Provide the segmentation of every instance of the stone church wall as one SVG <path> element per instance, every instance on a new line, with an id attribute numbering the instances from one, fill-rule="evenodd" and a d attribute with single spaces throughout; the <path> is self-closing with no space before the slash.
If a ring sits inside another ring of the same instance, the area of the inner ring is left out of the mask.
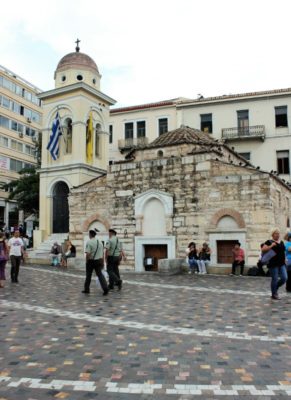
<path id="1" fill-rule="evenodd" d="M 204 153 L 190 156 L 155 159 L 145 156 L 143 161 L 129 162 L 111 165 L 108 175 L 72 190 L 69 201 L 70 211 L 70 236 L 81 248 L 83 237 L 83 232 L 87 231 L 90 221 L 99 220 L 107 227 L 115 227 L 128 255 L 128 263 L 133 269 L 134 265 L 134 234 L 140 234 L 136 226 L 136 220 L 134 204 L 135 197 L 152 188 L 173 195 L 173 210 L 172 223 L 167 225 L 168 235 L 176 236 L 176 257 L 185 257 L 185 249 L 190 241 L 194 240 L 200 245 L 205 241 L 209 241 L 209 232 L 216 231 L 219 218 L 225 215 L 229 215 L 237 219 L 241 231 L 245 232 L 246 238 L 246 249 L 247 255 L 252 262 L 257 259 L 259 251 L 259 244 L 268 238 L 271 227 L 278 225 L 284 232 L 289 214 L 290 190 L 275 179 L 253 168 L 249 168 L 213 160 L 210 154 Z"/>

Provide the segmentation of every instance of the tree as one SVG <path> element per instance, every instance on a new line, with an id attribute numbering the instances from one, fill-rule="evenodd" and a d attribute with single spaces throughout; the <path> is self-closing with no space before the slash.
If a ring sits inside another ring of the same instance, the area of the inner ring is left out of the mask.
<path id="1" fill-rule="evenodd" d="M 34 214 L 38 215 L 39 209 L 39 174 L 36 167 L 32 167 L 30 168 L 25 168 L 18 172 L 20 176 L 18 180 L 12 181 L 4 186 L 4 189 L 10 191 L 9 198 L 11 200 L 16 200 L 18 204 L 19 209 L 23 210 L 25 215 Z"/>

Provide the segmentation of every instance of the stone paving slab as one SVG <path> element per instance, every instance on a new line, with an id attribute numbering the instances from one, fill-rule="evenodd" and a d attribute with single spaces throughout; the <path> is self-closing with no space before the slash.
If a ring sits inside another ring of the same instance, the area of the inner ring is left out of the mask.
<path id="1" fill-rule="evenodd" d="M 5 289 L 0 290 L 0 322 L 1 342 L 0 365 L 0 399 L 119 399 L 187 399 L 198 398 L 209 399 L 238 398 L 283 399 L 291 396 L 291 332 L 290 311 L 291 297 L 281 290 L 282 300 L 277 302 L 271 301 L 269 293 L 270 278 L 184 275 L 172 276 L 123 274 L 124 285 L 121 291 L 116 290 L 105 297 L 92 280 L 90 295 L 81 294 L 85 275 L 80 271 L 74 270 L 62 271 L 46 267 L 22 267 L 19 285 L 7 281 Z"/>

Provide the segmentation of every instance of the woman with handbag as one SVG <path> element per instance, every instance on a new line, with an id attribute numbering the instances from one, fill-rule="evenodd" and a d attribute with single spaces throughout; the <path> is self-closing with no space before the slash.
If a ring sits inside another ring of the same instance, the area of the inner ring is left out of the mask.
<path id="1" fill-rule="evenodd" d="M 5 237 L 3 232 L 0 232 L 0 288 L 4 288 L 4 284 L 6 279 L 5 274 L 5 269 L 8 258 L 8 247 L 6 243 Z"/>
<path id="2" fill-rule="evenodd" d="M 268 267 L 270 272 L 271 278 L 271 298 L 274 300 L 280 300 L 278 293 L 278 289 L 285 283 L 287 279 L 287 275 L 285 263 L 285 247 L 284 243 L 280 239 L 280 232 L 278 228 L 272 229 L 271 235 L 272 239 L 265 242 L 262 248 L 262 254 L 269 252 L 271 250 L 273 250 L 274 254 L 272 258 L 268 262 Z"/>

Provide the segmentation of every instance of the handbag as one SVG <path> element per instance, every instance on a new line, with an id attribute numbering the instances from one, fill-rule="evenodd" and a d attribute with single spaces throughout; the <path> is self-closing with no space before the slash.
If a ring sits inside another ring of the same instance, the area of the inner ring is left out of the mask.
<path id="1" fill-rule="evenodd" d="M 261 261 L 262 265 L 268 265 L 269 261 L 276 255 L 276 252 L 273 250 L 271 249 L 266 252 L 264 253 L 263 254 L 260 261 Z"/>
<path id="2" fill-rule="evenodd" d="M 0 262 L 3 261 L 7 261 L 8 259 L 8 254 L 5 252 L 4 247 L 2 242 L 0 245 Z"/>

